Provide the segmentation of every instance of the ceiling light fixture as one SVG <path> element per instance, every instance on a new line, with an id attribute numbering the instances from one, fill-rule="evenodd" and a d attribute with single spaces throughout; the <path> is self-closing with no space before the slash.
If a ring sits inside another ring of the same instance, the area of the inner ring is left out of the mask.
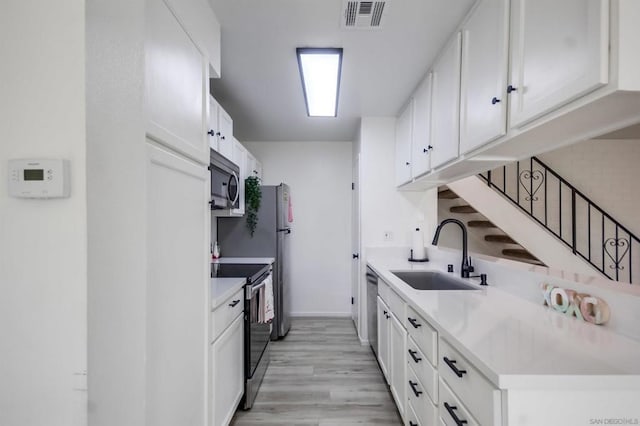
<path id="1" fill-rule="evenodd" d="M 338 96 L 339 93 L 343 48 L 297 48 L 297 57 L 308 116 L 313 117 L 337 117 Z"/>

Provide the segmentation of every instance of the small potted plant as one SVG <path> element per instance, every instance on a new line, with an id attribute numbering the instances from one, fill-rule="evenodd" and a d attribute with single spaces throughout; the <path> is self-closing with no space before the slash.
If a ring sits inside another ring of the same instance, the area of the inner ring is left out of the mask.
<path id="1" fill-rule="evenodd" d="M 245 201 L 246 223 L 252 237 L 253 237 L 258 221 L 258 213 L 261 202 L 261 196 L 260 179 L 256 176 L 250 176 L 245 179 Z"/>

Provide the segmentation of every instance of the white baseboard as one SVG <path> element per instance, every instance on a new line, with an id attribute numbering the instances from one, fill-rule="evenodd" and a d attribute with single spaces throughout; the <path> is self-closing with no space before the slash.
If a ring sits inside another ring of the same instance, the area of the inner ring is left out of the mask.
<path id="1" fill-rule="evenodd" d="M 351 312 L 293 312 L 289 315 L 293 318 L 319 317 L 330 318 L 351 318 Z"/>

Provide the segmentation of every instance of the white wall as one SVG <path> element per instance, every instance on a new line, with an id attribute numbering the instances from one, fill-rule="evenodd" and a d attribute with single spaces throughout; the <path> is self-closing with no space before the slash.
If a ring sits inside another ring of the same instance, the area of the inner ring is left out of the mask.
<path id="1" fill-rule="evenodd" d="M 80 373 L 86 369 L 86 296 L 87 280 L 86 257 L 87 234 L 85 173 L 85 2 L 70 1 L 48 2 L 25 0 L 3 1 L 0 17 L 0 94 L 0 274 L 0 425 L 86 425 L 86 377 Z M 71 197 L 66 199 L 46 200 L 26 200 L 8 197 L 6 183 L 8 158 L 67 158 L 71 165 Z"/>
<path id="2" fill-rule="evenodd" d="M 352 142 L 249 142 L 244 145 L 263 164 L 263 185 L 274 185 L 285 181 L 291 188 L 294 218 L 291 240 L 292 264 L 291 275 L 292 315 L 350 315 L 351 277 L 351 184 Z"/>
<path id="3" fill-rule="evenodd" d="M 640 140 L 588 140 L 537 156 L 544 162 L 604 209 L 616 219 L 626 226 L 637 235 L 640 235 L 640 197 L 637 190 L 640 179 Z"/>

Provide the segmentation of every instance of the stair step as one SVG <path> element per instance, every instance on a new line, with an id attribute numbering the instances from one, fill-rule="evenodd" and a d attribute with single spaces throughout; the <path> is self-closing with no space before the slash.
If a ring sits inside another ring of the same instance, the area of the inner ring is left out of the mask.
<path id="1" fill-rule="evenodd" d="M 438 198 L 441 199 L 455 199 L 459 198 L 457 194 L 449 189 L 444 189 L 446 190 L 439 191 L 438 194 Z"/>
<path id="2" fill-rule="evenodd" d="M 476 211 L 472 206 L 466 205 L 463 205 L 459 206 L 454 206 L 450 208 L 450 212 L 453 213 L 477 213 L 477 209 Z"/>
<path id="3" fill-rule="evenodd" d="M 472 220 L 474 221 L 470 221 L 466 224 L 470 227 L 487 228 L 497 228 L 494 224 L 489 221 L 481 220 Z"/>
<path id="4" fill-rule="evenodd" d="M 503 255 L 511 257 L 525 260 L 538 261 L 538 259 L 526 250 L 524 249 L 503 249 L 502 252 Z"/>
<path id="5" fill-rule="evenodd" d="M 490 242 L 495 242 L 509 244 L 517 244 L 517 242 L 513 240 L 510 236 L 506 235 L 485 235 L 483 240 Z"/>

